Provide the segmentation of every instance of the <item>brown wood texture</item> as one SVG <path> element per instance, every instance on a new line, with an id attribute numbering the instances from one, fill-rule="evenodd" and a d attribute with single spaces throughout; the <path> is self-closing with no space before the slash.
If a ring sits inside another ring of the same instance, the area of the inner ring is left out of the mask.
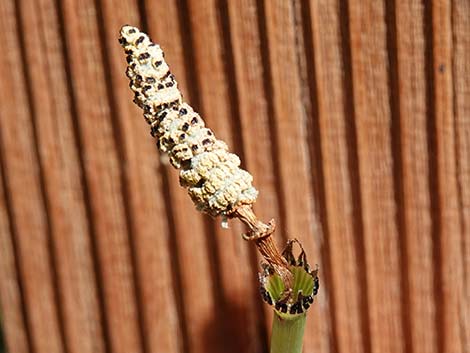
<path id="1" fill-rule="evenodd" d="M 9 218 L 10 232 L 1 233 L 7 243 L 13 236 L 14 253 L 25 323 L 26 335 L 30 349 L 39 352 L 64 352 L 63 332 L 59 312 L 58 297 L 56 291 L 56 278 L 54 270 L 58 268 L 54 262 L 50 244 L 50 226 L 44 200 L 42 172 L 35 143 L 36 138 L 33 126 L 34 113 L 28 87 L 26 68 L 24 64 L 23 38 L 21 36 L 19 13 L 14 1 L 3 1 L 0 6 L 1 16 L 6 19 L 1 22 L 1 36 L 7 52 L 1 59 L 2 94 L 0 103 L 2 107 L 1 148 L 3 177 Z M 12 190 L 21 190 L 21 192 L 8 192 Z M 1 303 L 7 307 L 11 304 L 5 303 Z"/>
<path id="2" fill-rule="evenodd" d="M 103 352 L 103 335 L 90 237 L 83 234 L 89 234 L 89 225 L 86 213 L 79 161 L 79 152 L 76 144 L 70 98 L 67 91 L 66 72 L 64 68 L 63 51 L 60 35 L 57 11 L 45 2 L 39 2 L 32 7 L 26 2 L 22 1 L 17 3 L 23 37 L 24 59 L 26 63 L 35 61 L 36 65 L 25 65 L 35 132 L 37 137 L 37 146 L 42 174 L 46 209 L 49 215 L 50 231 L 53 245 L 51 249 L 56 261 L 59 309 L 62 316 L 65 346 L 72 352 L 87 351 Z"/>
<path id="3" fill-rule="evenodd" d="M 438 352 L 436 325 L 436 303 L 434 298 L 433 231 L 431 208 L 431 199 L 429 195 L 430 182 L 428 178 L 430 147 L 427 137 L 427 119 L 429 99 L 426 89 L 426 72 L 428 63 L 426 57 L 426 22 L 427 9 L 424 4 L 396 1 L 395 6 L 395 14 L 388 21 L 395 28 L 396 34 L 390 37 L 392 47 L 396 48 L 396 53 L 391 64 L 394 68 L 394 77 L 392 85 L 395 91 L 394 98 L 395 110 L 400 115 L 394 125 L 395 152 L 401 165 L 397 177 L 400 181 L 398 186 L 399 224 L 402 242 L 401 246 L 403 263 L 403 285 L 405 294 L 404 309 L 411 315 L 407 321 L 405 338 L 410 349 L 432 352 Z"/>
<path id="4" fill-rule="evenodd" d="M 254 209 L 262 220 L 277 220 L 276 242 L 281 246 L 288 237 L 301 239 L 311 263 L 320 266 L 320 292 L 308 318 L 303 352 L 430 353 L 470 353 L 470 2 L 466 0 L 346 0 L 18 0 L 1 0 L 0 38 L 3 50 L 0 63 L 0 317 L 8 352 L 30 353 L 157 353 L 268 352 L 272 312 L 258 296 L 259 257 L 253 245 L 241 239 L 242 225 L 231 220 L 229 229 L 222 229 L 219 220 L 197 213 L 166 157 L 159 154 L 128 88 L 125 57 L 116 39 L 123 24 L 138 25 L 159 43 L 186 99 L 203 116 L 208 126 L 241 157 L 243 166 L 251 172 L 260 195 Z"/>

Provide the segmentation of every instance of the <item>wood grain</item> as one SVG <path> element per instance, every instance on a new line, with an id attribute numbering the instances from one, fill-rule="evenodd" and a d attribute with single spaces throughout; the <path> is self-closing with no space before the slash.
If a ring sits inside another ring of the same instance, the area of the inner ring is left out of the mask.
<path id="1" fill-rule="evenodd" d="M 2 309 L 2 326 L 6 343 L 6 348 L 10 351 L 14 350 L 20 353 L 26 353 L 30 351 L 30 344 L 28 334 L 24 309 L 24 297 L 19 279 L 19 275 L 17 266 L 18 260 L 15 253 L 13 231 L 8 212 L 8 205 L 5 193 L 4 186 L 5 185 L 2 170 L 0 170 L 2 183 L 0 187 L 0 271 L 2 274 L 2 281 L 0 281 L 0 305 Z"/>
<path id="2" fill-rule="evenodd" d="M 125 56 L 117 41 L 120 26 L 127 24 L 139 26 L 161 45 L 186 100 L 205 118 L 207 125 L 239 155 L 260 193 L 254 210 L 262 220 L 277 219 L 276 239 L 281 248 L 287 238 L 300 238 L 313 265 L 319 264 L 320 288 L 318 299 L 309 313 L 303 352 L 428 353 L 461 353 L 470 351 L 470 3 L 466 0 L 407 1 L 273 0 L 66 0 L 0 1 L 0 39 L 4 53 L 0 59 L 0 305 L 6 342 L 10 352 L 59 353 L 63 352 L 136 353 L 268 352 L 272 310 L 258 296 L 259 257 L 251 243 L 241 240 L 242 225 L 230 220 L 230 230 L 221 229 L 219 220 L 198 213 L 165 156 L 160 155 L 128 87 Z"/>
<path id="3" fill-rule="evenodd" d="M 345 57 L 350 54 L 346 51 L 348 38 L 342 38 L 341 23 L 342 9 L 339 2 L 325 1 L 311 1 L 309 10 L 312 30 L 319 126 L 321 137 L 321 145 L 328 233 L 328 241 L 330 252 L 330 270 L 332 275 L 331 292 L 331 302 L 334 309 L 334 327 L 337 343 L 338 351 L 365 352 L 367 345 L 367 328 L 362 330 L 367 323 L 366 319 L 367 311 L 363 297 L 364 288 L 361 274 L 364 270 L 358 245 L 361 235 L 361 216 L 354 190 L 357 179 L 357 166 L 354 158 L 349 150 L 355 143 L 351 134 L 351 117 L 352 111 L 347 82 L 350 78 L 350 68 Z"/>
<path id="4" fill-rule="evenodd" d="M 357 140 L 357 152 L 359 164 L 360 192 L 363 221 L 363 236 L 365 255 L 368 307 L 370 328 L 371 352 L 380 353 L 403 351 L 404 347 L 402 320 L 402 293 L 401 289 L 399 236 L 396 221 L 397 206 L 395 202 L 391 128 L 393 119 L 389 101 L 390 93 L 388 74 L 389 68 L 384 4 L 380 1 L 363 1 L 349 4 L 349 23 L 351 51 L 355 124 Z"/>
<path id="5" fill-rule="evenodd" d="M 33 125 L 37 136 L 39 159 L 44 180 L 45 200 L 50 219 L 52 243 L 52 254 L 59 265 L 57 269 L 60 308 L 64 327 L 65 345 L 70 352 L 104 352 L 104 340 L 91 245 L 88 221 L 84 204 L 84 193 L 81 183 L 82 171 L 79 164 L 79 153 L 75 137 L 63 55 L 63 47 L 61 42 L 57 10 L 40 1 L 32 7 L 22 0 L 19 5 L 26 61 L 36 65 L 26 65 L 26 72 L 31 92 L 31 106 L 34 117 Z"/>
<path id="6" fill-rule="evenodd" d="M 395 152 L 399 157 L 401 174 L 397 176 L 400 180 L 400 197 L 399 214 L 401 225 L 401 233 L 404 265 L 403 284 L 406 291 L 404 301 L 405 310 L 410 316 L 405 338 L 412 351 L 438 352 L 438 348 L 436 318 L 436 303 L 434 299 L 434 267 L 431 211 L 430 184 L 428 176 L 429 170 L 429 148 L 427 131 L 429 98 L 426 93 L 427 51 L 425 32 L 425 23 L 426 9 L 424 4 L 414 1 L 396 1 L 394 9 L 389 10 L 390 23 L 389 32 L 397 32 L 392 38 L 391 49 L 396 50 L 394 66 L 398 78 L 392 81 L 399 117 L 395 124 L 394 142 Z"/>
<path id="7" fill-rule="evenodd" d="M 0 60 L 1 89 L 0 102 L 2 109 L 2 116 L 0 132 L 0 149 L 6 197 L 9 201 L 10 223 L 13 232 L 19 279 L 22 287 L 25 309 L 27 313 L 26 324 L 30 337 L 31 349 L 39 353 L 59 353 L 64 351 L 59 312 L 56 300 L 54 265 L 50 251 L 50 230 L 42 191 L 41 168 L 39 164 L 32 121 L 33 115 L 30 104 L 21 48 L 21 39 L 18 32 L 19 24 L 14 1 L 2 1 L 0 5 L 0 14 L 4 19 L 0 25 L 0 37 L 6 52 Z"/>
<path id="8" fill-rule="evenodd" d="M 265 1 L 264 5 L 265 29 L 267 37 L 271 96 L 270 101 L 274 110 L 272 115 L 274 152 L 279 180 L 278 192 L 281 198 L 283 223 L 280 229 L 288 238 L 299 238 L 309 256 L 309 260 L 312 264 L 319 263 L 322 268 L 322 259 L 321 255 L 322 243 L 321 228 L 315 212 L 314 197 L 312 187 L 312 175 L 308 144 L 307 120 L 312 118 L 306 114 L 302 104 L 302 92 L 297 53 L 294 22 L 294 7 L 287 2 L 279 1 Z M 331 348 L 331 331 L 328 299 L 328 289 L 322 287 L 318 299 L 318 304 L 312 312 L 306 327 L 307 334 L 305 342 L 305 352 L 328 352 Z M 298 212 L 300 206 L 303 212 Z"/>
<path id="9" fill-rule="evenodd" d="M 129 225 L 126 218 L 119 151 L 114 134 L 114 123 L 106 82 L 107 78 L 103 67 L 104 61 L 100 38 L 98 10 L 94 1 L 77 1 L 67 1 L 61 4 L 61 15 L 68 67 L 73 93 L 75 120 L 81 152 L 81 162 L 84 172 L 89 216 L 92 220 L 92 234 L 100 271 L 98 275 L 101 286 L 105 315 L 106 331 L 109 347 L 113 352 L 140 352 L 142 348 L 132 262 L 129 240 Z"/>
<path id="10" fill-rule="evenodd" d="M 260 192 L 255 208 L 257 215 L 262 219 L 267 221 L 273 218 L 280 223 L 279 203 L 276 192 L 276 179 L 274 163 L 271 152 L 270 118 L 269 120 L 270 107 L 268 107 L 265 77 L 262 54 L 263 44 L 260 39 L 260 22 L 258 14 L 258 8 L 256 2 L 251 0 L 241 0 L 228 2 L 229 29 L 231 42 L 233 59 L 233 67 L 236 83 L 236 91 L 238 108 L 240 124 L 240 132 L 243 143 L 243 162 L 254 178 L 254 182 Z"/>
<path id="11" fill-rule="evenodd" d="M 470 290 L 470 187 L 470 143 L 470 57 L 470 3 L 463 1 L 452 1 L 452 31 L 453 35 L 452 70 L 453 80 L 454 114 L 456 141 L 456 150 L 458 181 L 459 208 L 461 223 L 461 248 L 463 272 L 463 293 L 461 305 L 462 309 L 459 314 L 459 320 L 461 329 L 462 351 L 466 352 L 470 351 L 470 330 L 464 328 L 470 327 Z"/>
<path id="12" fill-rule="evenodd" d="M 452 38 L 451 5 L 450 1 L 438 1 L 432 4 L 432 57 L 433 109 L 435 148 L 436 155 L 435 166 L 437 193 L 435 210 L 436 212 L 438 232 L 436 241 L 438 246 L 437 253 L 437 259 L 439 266 L 438 293 L 442 300 L 440 304 L 440 328 L 443 332 L 439 343 L 441 352 L 463 352 L 460 313 L 464 310 L 463 303 L 463 284 L 461 280 L 463 273 L 463 262 L 461 248 L 461 222 L 458 202 L 459 198 L 458 192 L 454 111 L 454 97 L 452 83 L 453 78 L 452 65 Z"/>

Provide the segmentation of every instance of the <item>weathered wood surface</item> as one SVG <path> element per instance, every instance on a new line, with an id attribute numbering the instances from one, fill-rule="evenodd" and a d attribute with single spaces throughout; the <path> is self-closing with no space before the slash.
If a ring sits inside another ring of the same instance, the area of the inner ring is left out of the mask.
<path id="1" fill-rule="evenodd" d="M 258 258 L 252 245 L 239 238 L 243 228 L 233 221 L 229 230 L 221 229 L 220 222 L 197 213 L 185 192 L 179 187 L 177 173 L 159 156 L 138 108 L 134 106 L 124 73 L 126 61 L 117 41 L 120 26 L 127 23 L 139 26 L 159 42 L 187 100 L 205 117 L 207 124 L 241 156 L 245 167 L 253 174 L 260 196 L 255 208 L 262 219 L 276 218 L 278 244 L 293 236 L 303 241 L 311 262 L 320 265 L 321 292 L 309 315 L 304 351 L 323 353 L 345 352 L 470 353 L 470 2 L 466 0 L 405 1 L 343 0 L 156 0 L 1 0 L 0 38 L 3 51 L 0 61 L 0 293 L 1 323 L 9 352 L 60 353 L 138 353 L 267 352 L 271 315 L 257 293 Z"/>

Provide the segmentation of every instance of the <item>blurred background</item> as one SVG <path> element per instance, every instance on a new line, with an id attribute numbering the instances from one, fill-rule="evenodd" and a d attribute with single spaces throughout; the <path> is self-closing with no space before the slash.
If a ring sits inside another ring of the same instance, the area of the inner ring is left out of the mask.
<path id="1" fill-rule="evenodd" d="M 133 103 L 125 73 L 125 56 L 116 39 L 123 23 L 139 26 L 164 48 L 168 62 L 187 100 L 201 113 L 210 127 L 241 157 L 261 194 L 255 210 L 262 220 L 276 219 L 278 245 L 295 236 L 304 243 L 310 262 L 319 266 L 321 287 L 318 298 L 309 315 L 303 352 L 394 353 L 470 353 L 470 2 L 466 0 L 310 0 L 15 0 L 0 0 L 0 164 L 0 276 L 1 322 L 6 349 L 11 353 L 138 353 L 267 352 L 271 313 L 258 296 L 257 273 L 260 263 L 253 245 L 240 239 L 243 228 L 233 220 L 228 231 L 220 227 L 220 221 L 197 213 L 185 191 L 179 187 L 177 173 L 161 160 L 140 110 Z"/>

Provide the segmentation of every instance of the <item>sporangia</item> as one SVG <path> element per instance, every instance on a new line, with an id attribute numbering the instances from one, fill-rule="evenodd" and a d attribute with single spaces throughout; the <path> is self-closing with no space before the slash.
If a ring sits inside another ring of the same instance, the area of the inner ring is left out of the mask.
<path id="1" fill-rule="evenodd" d="M 240 168 L 240 159 L 234 154 L 229 152 L 226 144 L 217 138 L 211 130 L 205 126 L 203 119 L 183 99 L 177 83 L 164 58 L 164 54 L 159 45 L 152 43 L 148 36 L 135 27 L 125 25 L 121 30 L 120 42 L 126 53 L 128 66 L 126 73 L 130 81 L 130 87 L 134 93 L 134 101 L 144 112 L 144 118 L 150 126 L 152 136 L 157 140 L 157 145 L 160 151 L 168 154 L 171 165 L 180 170 L 180 182 L 187 190 L 197 209 L 213 216 L 221 215 L 228 216 L 242 206 L 254 204 L 259 192 L 252 186 L 252 176 L 246 171 Z"/>

